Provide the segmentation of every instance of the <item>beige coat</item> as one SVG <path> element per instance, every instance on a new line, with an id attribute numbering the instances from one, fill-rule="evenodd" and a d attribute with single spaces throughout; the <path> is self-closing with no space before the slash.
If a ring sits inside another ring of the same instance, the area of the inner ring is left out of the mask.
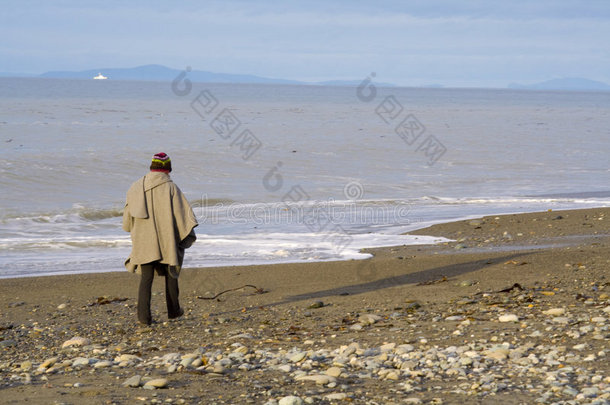
<path id="1" fill-rule="evenodd" d="M 160 172 L 151 172 L 134 183 L 128 191 L 123 216 L 123 229 L 131 233 L 132 251 L 125 263 L 127 270 L 133 272 L 140 272 L 139 265 L 157 261 L 169 265 L 170 274 L 177 278 L 183 262 L 184 250 L 192 245 L 196 239 L 194 228 L 198 225 L 191 207 L 181 191 L 172 181 L 167 173 Z"/>

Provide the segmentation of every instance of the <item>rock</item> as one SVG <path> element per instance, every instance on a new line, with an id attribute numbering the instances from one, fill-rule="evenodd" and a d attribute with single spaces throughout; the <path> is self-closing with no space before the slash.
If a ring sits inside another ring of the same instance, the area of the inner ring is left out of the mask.
<path id="1" fill-rule="evenodd" d="M 498 318 L 499 322 L 518 322 L 519 319 L 517 315 L 513 314 L 504 314 L 506 315 L 502 315 Z"/>
<path id="2" fill-rule="evenodd" d="M 333 393 L 325 395 L 324 398 L 328 400 L 343 400 L 347 398 L 347 394 L 342 392 L 340 393 Z"/>
<path id="3" fill-rule="evenodd" d="M 39 368 L 42 369 L 46 369 L 54 365 L 58 361 L 58 357 L 51 357 L 43 362 L 40 366 Z"/>
<path id="4" fill-rule="evenodd" d="M 77 346 L 85 346 L 90 344 L 91 342 L 89 339 L 77 336 L 64 342 L 62 345 L 62 348 L 65 348 Z"/>
<path id="5" fill-rule="evenodd" d="M 337 367 L 331 367 L 326 370 L 326 375 L 331 376 L 336 378 L 340 376 L 343 370 L 341 368 Z"/>
<path id="6" fill-rule="evenodd" d="M 278 366 L 277 369 L 284 372 L 289 373 L 292 369 L 291 365 L 288 364 L 285 364 Z"/>
<path id="7" fill-rule="evenodd" d="M 103 368 L 111 367 L 113 364 L 113 362 L 108 360 L 104 360 L 96 363 L 95 363 L 93 367 L 96 369 Z"/>
<path id="8" fill-rule="evenodd" d="M 28 360 L 24 361 L 20 364 L 20 369 L 25 372 L 27 372 L 31 370 L 33 366 L 32 362 Z"/>
<path id="9" fill-rule="evenodd" d="M 392 351 L 396 347 L 396 343 L 389 343 L 381 346 L 380 347 L 381 352 L 388 352 Z"/>
<path id="10" fill-rule="evenodd" d="M 156 378 L 158 379 L 153 379 L 148 381 L 144 384 L 144 388 L 147 389 L 151 389 L 166 388 L 168 384 L 168 380 L 164 378 Z"/>
<path id="11" fill-rule="evenodd" d="M 139 362 L 143 360 L 139 357 L 135 355 L 129 354 L 123 354 L 115 358 L 115 362 L 119 363 L 126 362 Z"/>
<path id="12" fill-rule="evenodd" d="M 419 398 L 413 397 L 409 397 L 411 398 L 407 398 L 402 401 L 403 404 L 407 404 L 416 405 L 421 404 L 423 403 L 421 399 Z"/>
<path id="13" fill-rule="evenodd" d="M 12 339 L 8 339 L 0 341 L 0 347 L 4 347 L 4 348 L 8 347 L 12 347 L 17 345 L 17 341 L 16 341 Z"/>
<path id="14" fill-rule="evenodd" d="M 141 375 L 134 375 L 121 384 L 125 387 L 129 387 L 136 388 L 140 386 L 141 380 L 142 379 Z"/>
<path id="15" fill-rule="evenodd" d="M 311 309 L 315 309 L 324 307 L 326 305 L 321 301 L 317 301 L 313 303 L 307 308 Z"/>
<path id="16" fill-rule="evenodd" d="M 554 317 L 551 322 L 563 324 L 568 324 L 570 321 L 568 317 Z"/>
<path id="17" fill-rule="evenodd" d="M 297 363 L 301 361 L 306 357 L 307 353 L 305 352 L 297 352 L 289 357 L 289 360 L 294 363 Z"/>
<path id="18" fill-rule="evenodd" d="M 90 360 L 87 358 L 82 357 L 78 357 L 72 360 L 72 367 L 80 367 L 87 366 L 90 364 Z"/>
<path id="19" fill-rule="evenodd" d="M 550 309 L 542 312 L 545 314 L 551 316 L 560 316 L 565 314 L 566 310 L 563 308 L 552 308 Z"/>
<path id="20" fill-rule="evenodd" d="M 364 325 L 370 325 L 375 323 L 381 320 L 382 319 L 380 316 L 372 314 L 363 314 L 358 318 L 358 322 Z"/>
<path id="21" fill-rule="evenodd" d="M 581 389 L 581 393 L 587 398 L 589 398 L 596 397 L 599 393 L 599 388 L 595 387 L 589 387 Z"/>
<path id="22" fill-rule="evenodd" d="M 398 373 L 394 371 L 390 371 L 385 375 L 385 379 L 388 380 L 398 380 L 399 378 L 399 377 Z"/>
<path id="23" fill-rule="evenodd" d="M 320 375 L 305 375 L 294 378 L 298 381 L 312 381 L 319 385 L 325 385 L 331 383 L 336 382 L 336 378 L 331 376 L 318 374 Z"/>
<path id="24" fill-rule="evenodd" d="M 295 396 L 287 396 L 280 399 L 278 404 L 281 405 L 301 405 L 303 404 L 303 400 L 299 397 Z"/>
<path id="25" fill-rule="evenodd" d="M 212 372 L 216 374 L 220 374 L 221 375 L 226 373 L 227 371 L 225 367 L 224 367 L 220 364 L 215 364 Z"/>
<path id="26" fill-rule="evenodd" d="M 58 310 L 62 310 L 67 308 L 67 304 L 63 303 L 57 306 L 57 308 Z"/>
<path id="27" fill-rule="evenodd" d="M 502 346 L 498 346 L 493 348 L 492 348 L 483 352 L 486 356 L 494 359 L 500 361 L 502 361 L 509 357 L 510 350 L 506 347 Z"/>
<path id="28" fill-rule="evenodd" d="M 194 361 L 196 359 L 192 357 L 188 357 L 181 360 L 180 365 L 181 366 L 185 368 L 189 367 Z"/>

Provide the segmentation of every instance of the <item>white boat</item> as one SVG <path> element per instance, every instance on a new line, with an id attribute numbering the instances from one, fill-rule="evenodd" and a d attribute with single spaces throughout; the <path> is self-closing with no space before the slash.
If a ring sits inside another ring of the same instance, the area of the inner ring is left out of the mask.
<path id="1" fill-rule="evenodd" d="M 104 76 L 100 73 L 97 73 L 99 74 L 92 79 L 99 80 L 105 80 L 109 78 L 105 76 Z"/>

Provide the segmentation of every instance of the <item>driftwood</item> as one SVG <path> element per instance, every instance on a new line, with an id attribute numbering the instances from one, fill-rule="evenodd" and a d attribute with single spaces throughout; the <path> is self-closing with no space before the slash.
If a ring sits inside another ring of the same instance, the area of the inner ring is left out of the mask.
<path id="1" fill-rule="evenodd" d="M 256 294 L 263 294 L 267 292 L 267 291 L 261 288 L 259 288 L 253 285 L 248 285 L 243 286 L 226 290 L 219 293 L 212 297 L 209 297 L 197 296 L 198 299 L 207 300 L 212 300 L 216 299 L 223 294 L 230 292 L 235 291 L 246 288 L 247 287 L 254 288 Z"/>

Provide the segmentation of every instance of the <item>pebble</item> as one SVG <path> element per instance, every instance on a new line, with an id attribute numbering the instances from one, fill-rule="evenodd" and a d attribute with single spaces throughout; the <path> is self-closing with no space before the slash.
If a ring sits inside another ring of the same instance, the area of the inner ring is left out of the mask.
<path id="1" fill-rule="evenodd" d="M 300 376 L 295 379 L 298 381 L 312 381 L 319 385 L 326 385 L 330 383 L 336 382 L 336 378 L 328 375 L 317 374 L 319 375 L 306 375 Z"/>
<path id="2" fill-rule="evenodd" d="M 559 316 L 564 315 L 566 311 L 565 308 L 552 308 L 550 309 L 542 312 L 545 314 L 551 316 Z"/>
<path id="3" fill-rule="evenodd" d="M 333 367 L 328 368 L 326 371 L 326 375 L 331 376 L 336 378 L 340 376 L 343 370 L 341 368 L 333 366 Z"/>
<path id="4" fill-rule="evenodd" d="M 363 314 L 358 318 L 358 322 L 364 325 L 370 325 L 382 320 L 382 317 L 374 314 Z"/>
<path id="5" fill-rule="evenodd" d="M 303 400 L 299 397 L 295 396 L 287 396 L 280 399 L 278 404 L 281 405 L 301 405 L 303 404 Z"/>
<path id="6" fill-rule="evenodd" d="M 507 314 L 499 316 L 498 321 L 501 322 L 505 323 L 508 322 L 518 322 L 519 319 L 517 315 L 513 314 Z"/>
<path id="7" fill-rule="evenodd" d="M 305 352 L 297 352 L 290 357 L 289 360 L 294 363 L 297 363 L 301 361 L 306 357 L 307 353 Z"/>
<path id="8" fill-rule="evenodd" d="M 136 388 L 140 386 L 142 378 L 141 375 L 134 375 L 121 384 L 125 387 L 129 387 Z"/>
<path id="9" fill-rule="evenodd" d="M 91 342 L 89 339 L 77 336 L 64 342 L 61 347 L 64 348 L 80 346 L 86 346 L 90 344 Z"/>
<path id="10" fill-rule="evenodd" d="M 95 369 L 111 367 L 113 364 L 113 362 L 112 361 L 104 360 L 102 361 L 96 362 L 93 366 Z"/>
<path id="11" fill-rule="evenodd" d="M 148 381 L 144 384 L 144 388 L 147 389 L 153 389 L 166 388 L 168 385 L 168 380 L 164 378 L 156 378 L 158 379 L 153 379 Z"/>
<path id="12" fill-rule="evenodd" d="M 30 371 L 33 367 L 33 365 L 31 361 L 27 360 L 25 361 L 23 361 L 20 365 L 20 369 L 25 372 Z"/>
<path id="13" fill-rule="evenodd" d="M 6 348 L 9 347 L 17 346 L 17 341 L 16 341 L 12 339 L 8 339 L 0 341 L 0 347 Z"/>
<path id="14" fill-rule="evenodd" d="M 72 360 L 72 367 L 80 367 L 87 366 L 90 364 L 90 360 L 87 358 L 82 357 L 78 357 Z"/>
<path id="15" fill-rule="evenodd" d="M 340 393 L 333 393 L 325 395 L 324 398 L 328 400 L 343 400 L 347 398 L 347 394 L 342 392 Z"/>

